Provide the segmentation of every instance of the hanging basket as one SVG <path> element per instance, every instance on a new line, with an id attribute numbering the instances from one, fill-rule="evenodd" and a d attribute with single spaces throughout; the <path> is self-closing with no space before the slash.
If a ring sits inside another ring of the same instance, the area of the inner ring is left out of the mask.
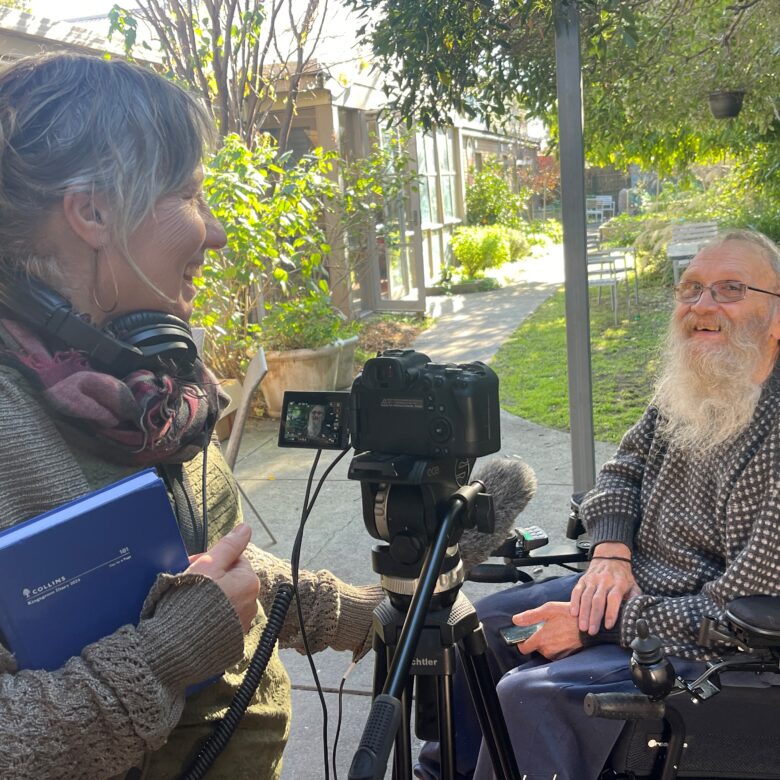
<path id="1" fill-rule="evenodd" d="M 742 107 L 745 91 L 743 90 L 721 90 L 710 92 L 708 96 L 709 104 L 712 115 L 717 119 L 735 118 L 740 112 Z"/>

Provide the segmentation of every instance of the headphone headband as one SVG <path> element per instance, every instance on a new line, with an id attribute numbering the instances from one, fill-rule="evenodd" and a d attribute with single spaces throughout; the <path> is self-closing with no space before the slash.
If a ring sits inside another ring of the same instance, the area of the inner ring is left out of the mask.
<path id="1" fill-rule="evenodd" d="M 0 282 L 0 305 L 44 337 L 54 339 L 64 345 L 84 352 L 92 365 L 122 379 L 133 371 L 141 369 L 158 370 L 163 367 L 182 376 L 191 373 L 197 357 L 197 349 L 188 324 L 175 316 L 157 311 L 139 311 L 121 315 L 108 323 L 101 329 L 86 321 L 73 311 L 71 303 L 39 280 L 26 274 L 14 274 Z"/>

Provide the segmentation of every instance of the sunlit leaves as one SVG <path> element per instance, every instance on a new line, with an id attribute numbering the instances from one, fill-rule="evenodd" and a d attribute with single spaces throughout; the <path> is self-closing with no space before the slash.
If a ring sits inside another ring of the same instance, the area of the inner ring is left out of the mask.
<path id="1" fill-rule="evenodd" d="M 219 325 L 221 336 L 210 343 L 210 360 L 223 375 L 236 375 L 258 330 L 258 307 L 264 302 L 328 293 L 323 248 L 326 244 L 322 221 L 328 203 L 336 196 L 336 183 L 326 175 L 332 164 L 333 155 L 317 150 L 295 162 L 289 154 L 278 157 L 275 145 L 267 139 L 250 152 L 237 135 L 230 135 L 205 169 L 204 188 L 209 205 L 226 230 L 227 244 L 222 251 L 207 258 L 196 303 L 195 320 Z"/>

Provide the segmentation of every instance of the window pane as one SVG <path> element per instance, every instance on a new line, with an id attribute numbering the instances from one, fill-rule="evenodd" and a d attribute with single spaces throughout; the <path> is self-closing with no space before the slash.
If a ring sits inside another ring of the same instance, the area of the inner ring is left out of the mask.
<path id="1" fill-rule="evenodd" d="M 436 159 L 434 139 L 432 135 L 426 134 L 424 138 L 426 163 L 426 172 L 430 174 L 436 174 Z"/>
<path id="2" fill-rule="evenodd" d="M 427 171 L 425 155 L 425 146 L 423 136 L 417 133 L 416 140 L 418 171 L 421 174 L 425 174 Z"/>
<path id="3" fill-rule="evenodd" d="M 455 217 L 454 200 L 454 178 L 452 175 L 448 175 L 442 178 L 442 190 L 444 213 L 445 217 Z"/>
<path id="4" fill-rule="evenodd" d="M 427 186 L 430 214 L 430 221 L 438 223 L 441 222 L 441 217 L 439 211 L 439 207 L 436 189 L 436 175 L 430 175 L 426 177 L 427 179 Z"/>
<path id="5" fill-rule="evenodd" d="M 421 218 L 422 223 L 432 222 L 431 205 L 427 183 L 427 177 L 422 177 L 421 180 L 419 190 Z"/>

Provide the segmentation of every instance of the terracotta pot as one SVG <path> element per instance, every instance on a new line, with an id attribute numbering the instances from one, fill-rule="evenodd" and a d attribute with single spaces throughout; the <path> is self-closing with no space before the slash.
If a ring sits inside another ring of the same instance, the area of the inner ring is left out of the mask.
<path id="1" fill-rule="evenodd" d="M 708 93 L 708 99 L 711 112 L 716 119 L 732 118 L 737 116 L 741 110 L 745 93 L 743 90 L 721 90 Z"/>
<path id="2" fill-rule="evenodd" d="M 278 418 L 281 413 L 284 390 L 317 391 L 330 391 L 335 390 L 339 356 L 341 349 L 339 344 L 331 344 L 321 348 L 284 351 L 270 351 L 265 353 L 268 368 L 268 372 L 261 385 L 268 413 L 272 417 Z"/>

